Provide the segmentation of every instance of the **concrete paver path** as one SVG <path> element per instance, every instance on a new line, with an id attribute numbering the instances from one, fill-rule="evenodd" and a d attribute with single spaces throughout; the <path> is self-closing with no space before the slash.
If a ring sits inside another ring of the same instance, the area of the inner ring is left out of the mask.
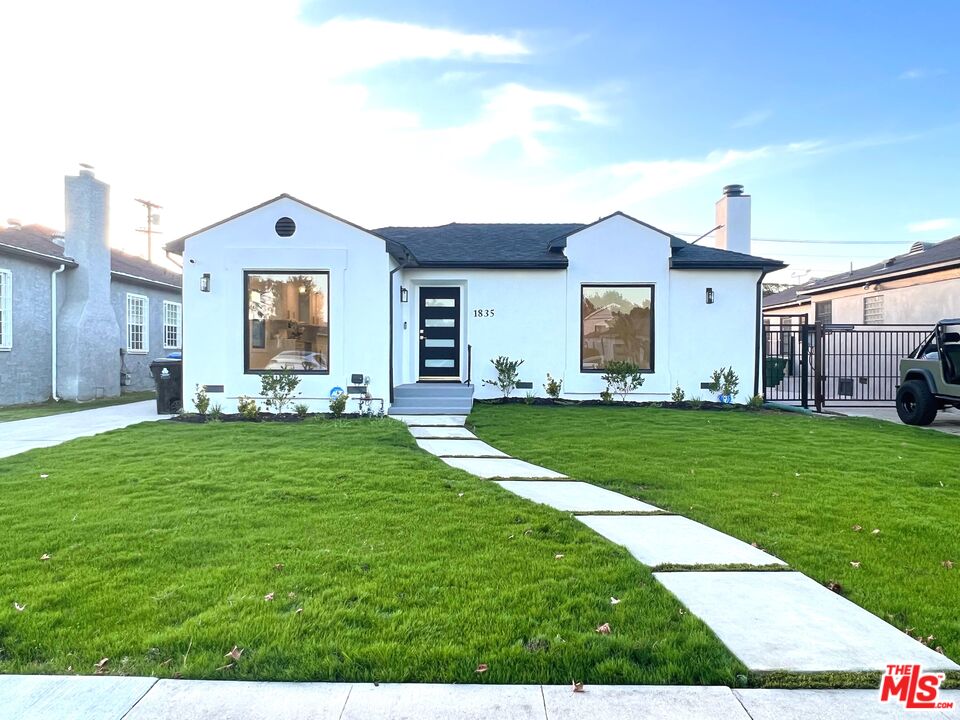
<path id="1" fill-rule="evenodd" d="M 171 416 L 157 415 L 155 400 L 137 402 L 28 419 L 0 423 L 0 458 L 14 455 L 37 448 L 54 446 L 81 437 L 90 436 L 147 421 L 157 421 Z"/>
<path id="2" fill-rule="evenodd" d="M 658 512 L 659 508 L 621 494 L 580 481 L 529 481 L 503 480 L 496 483 L 517 495 L 562 511 L 583 513 L 600 512 Z"/>

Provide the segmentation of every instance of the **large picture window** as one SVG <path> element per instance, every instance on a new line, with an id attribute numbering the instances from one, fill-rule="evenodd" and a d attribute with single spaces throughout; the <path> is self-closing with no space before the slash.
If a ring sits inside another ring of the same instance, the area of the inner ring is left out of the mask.
<path id="1" fill-rule="evenodd" d="M 650 285 L 583 285 L 581 300 L 581 372 L 602 372 L 610 361 L 632 361 L 644 371 L 652 372 L 654 363 L 654 287 Z"/>
<path id="2" fill-rule="evenodd" d="M 249 271 L 244 273 L 245 319 L 245 372 L 268 372 L 288 369 L 298 374 L 308 373 L 329 374 L 329 276 L 328 272 L 308 271 L 281 272 Z"/>

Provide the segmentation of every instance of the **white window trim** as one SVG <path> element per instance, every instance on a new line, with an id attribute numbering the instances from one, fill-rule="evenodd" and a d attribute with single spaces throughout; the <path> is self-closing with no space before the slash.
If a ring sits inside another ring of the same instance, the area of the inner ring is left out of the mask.
<path id="1" fill-rule="evenodd" d="M 127 353 L 132 354 L 147 354 L 149 351 L 149 299 L 147 296 L 134 293 L 127 293 L 125 303 L 125 321 Z M 131 327 L 130 318 L 130 303 L 131 299 L 142 299 L 143 307 L 142 325 L 143 349 L 134 349 L 130 347 L 130 331 Z"/>
<path id="2" fill-rule="evenodd" d="M 3 294 L 0 300 L 4 305 L 0 309 L 5 327 L 2 332 L 2 344 L 0 344 L 0 351 L 11 351 L 13 348 L 13 288 L 12 271 L 0 268 L 0 278 L 2 278 L 3 290 Z"/>
<path id="3" fill-rule="evenodd" d="M 178 350 L 182 348 L 182 303 L 173 301 L 163 300 L 163 348 L 169 350 Z M 167 327 L 174 327 L 167 322 L 167 311 L 169 306 L 173 306 L 177 308 L 176 336 L 177 340 L 177 344 L 171 345 L 167 344 Z"/>

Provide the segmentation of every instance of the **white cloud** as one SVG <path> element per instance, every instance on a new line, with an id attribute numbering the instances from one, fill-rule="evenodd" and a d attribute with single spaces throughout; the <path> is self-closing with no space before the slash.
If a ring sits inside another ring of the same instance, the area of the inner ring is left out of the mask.
<path id="1" fill-rule="evenodd" d="M 761 125 L 773 116 L 773 110 L 765 109 L 751 112 L 739 118 L 731 124 L 731 128 L 736 129 L 755 127 Z"/>
<path id="2" fill-rule="evenodd" d="M 944 69 L 935 69 L 921 68 L 911 68 L 904 71 L 898 76 L 898 79 L 908 81 L 919 80 L 939 76 L 945 74 Z"/>
<path id="3" fill-rule="evenodd" d="M 911 223 L 906 226 L 909 233 L 922 233 L 946 230 L 956 226 L 960 221 L 956 218 L 940 218 L 938 219 L 933 219 Z"/>

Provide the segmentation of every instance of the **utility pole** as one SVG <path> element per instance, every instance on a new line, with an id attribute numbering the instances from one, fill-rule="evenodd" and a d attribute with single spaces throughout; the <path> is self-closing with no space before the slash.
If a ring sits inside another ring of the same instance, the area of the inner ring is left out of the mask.
<path id="1" fill-rule="evenodd" d="M 153 263 L 153 235 L 162 233 L 153 227 L 159 223 L 159 215 L 153 212 L 163 207 L 150 201 L 137 198 L 135 201 L 141 204 L 145 207 L 147 215 L 147 223 L 145 228 L 137 228 L 137 232 L 147 233 L 147 260 Z"/>

